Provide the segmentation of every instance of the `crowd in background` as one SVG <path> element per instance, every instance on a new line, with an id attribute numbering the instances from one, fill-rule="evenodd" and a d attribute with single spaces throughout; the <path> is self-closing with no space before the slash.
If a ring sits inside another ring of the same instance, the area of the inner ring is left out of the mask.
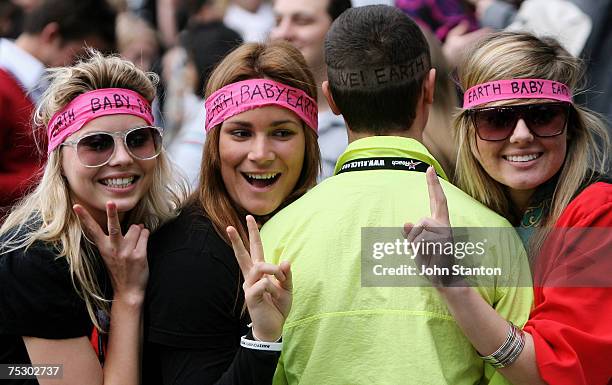
<path id="1" fill-rule="evenodd" d="M 341 11 L 350 6 L 350 1 L 322 0 L 307 2 L 252 0 L 114 0 L 108 2 L 116 14 L 116 20 L 109 16 L 108 21 L 117 27 L 105 46 L 106 52 L 116 52 L 146 71 L 154 71 L 160 75 L 159 93 L 154 105 L 157 124 L 165 128 L 165 143 L 173 159 L 195 187 L 205 136 L 201 123 L 204 119 L 203 94 L 205 82 L 211 71 L 221 58 L 242 42 L 285 39 L 300 49 L 320 85 L 325 78 L 323 55 L 323 40 L 329 26 L 338 13 L 334 14 L 333 7 Z M 435 1 L 397 0 L 394 4 L 417 21 L 428 37 L 438 72 L 436 102 L 425 141 L 449 174 L 453 174 L 456 154 L 451 142 L 444 139 L 449 131 L 451 118 L 460 96 L 453 75 L 465 49 L 488 33 L 500 29 L 533 31 L 543 36 L 554 36 L 573 54 L 584 59 L 587 67 L 586 83 L 577 99 L 610 121 L 612 117 L 612 65 L 608 53 L 612 48 L 611 1 L 558 0 L 552 1 L 457 0 Z M 0 143 L 3 149 L 0 159 L 0 207 L 7 207 L 23 194 L 38 166 L 35 152 L 24 148 L 25 157 L 13 147 L 23 147 L 4 138 Z M 323 158 L 323 169 L 320 180 L 332 175 L 336 160 L 347 144 L 343 120 L 330 112 L 319 91 L 319 106 L 321 130 L 319 142 Z M 1 0 L 0 5 L 0 36 L 4 39 L 17 39 L 24 31 L 25 14 L 36 7 L 43 0 Z M 43 68 L 69 63 L 81 53 L 76 48 L 65 62 L 55 63 L 36 60 L 42 64 L 30 81 L 22 79 L 22 86 L 32 101 L 43 88 L 34 77 L 43 78 Z M 379 3 L 393 5 L 393 1 L 367 1 L 353 1 L 353 6 Z M 14 57 L 8 65 L 0 62 L 0 68 L 20 67 L 19 59 Z M 3 136 L 7 136 L 8 129 L 2 126 Z"/>

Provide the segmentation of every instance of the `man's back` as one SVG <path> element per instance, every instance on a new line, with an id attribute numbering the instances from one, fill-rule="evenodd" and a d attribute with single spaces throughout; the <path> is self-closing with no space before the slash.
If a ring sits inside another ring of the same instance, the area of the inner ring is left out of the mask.
<path id="1" fill-rule="evenodd" d="M 304 384 L 473 384 L 480 381 L 484 374 L 483 364 L 458 327 L 434 288 L 430 287 L 361 287 L 361 240 L 363 227 L 394 227 L 400 229 L 406 221 L 415 221 L 430 215 L 425 174 L 415 170 L 374 169 L 369 171 L 345 172 L 328 179 L 272 218 L 263 228 L 262 235 L 267 260 L 276 263 L 283 260 L 291 261 L 294 274 L 294 305 L 283 331 L 284 348 L 275 383 Z M 361 139 L 351 143 L 338 162 L 337 170 L 345 163 L 356 159 L 388 157 L 410 158 L 433 165 L 439 173 L 443 174 L 438 164 L 421 144 L 413 139 L 386 136 Z M 452 225 L 470 227 L 510 227 L 507 222 L 447 182 L 441 181 L 447 197 Z M 479 288 L 481 294 L 502 316 L 521 326 L 527 319 L 532 297 L 530 287 L 489 288 Z M 522 274 L 528 274 L 524 252 L 515 237 L 506 241 L 508 248 L 507 255 L 516 258 Z M 487 368 L 487 378 L 493 374 L 492 368 Z"/>

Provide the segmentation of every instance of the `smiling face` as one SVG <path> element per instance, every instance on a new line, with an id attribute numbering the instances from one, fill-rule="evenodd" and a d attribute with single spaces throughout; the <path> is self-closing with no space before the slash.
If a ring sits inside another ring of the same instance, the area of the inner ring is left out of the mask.
<path id="1" fill-rule="evenodd" d="M 549 180 L 561 169 L 567 152 L 567 133 L 565 129 L 562 134 L 552 137 L 537 137 L 530 130 L 523 119 L 519 119 L 510 137 L 501 141 L 484 141 L 476 134 L 476 149 L 472 148 L 472 152 L 484 169 L 486 173 L 498 182 L 507 187 L 515 204 L 524 205 L 532 195 L 536 188 Z"/>
<path id="2" fill-rule="evenodd" d="M 68 183 L 73 203 L 78 203 L 85 207 L 104 229 L 106 225 L 106 202 L 113 201 L 116 205 L 121 219 L 126 212 L 133 209 L 148 190 L 151 184 L 157 161 L 156 159 L 140 160 L 133 158 L 128 152 L 123 142 L 119 138 L 115 138 L 115 151 L 108 163 L 104 166 L 91 168 L 83 166 L 79 161 L 75 147 L 62 146 L 62 172 Z M 88 122 L 82 129 L 68 137 L 66 141 L 74 141 L 87 134 L 94 132 L 123 132 L 131 128 L 146 125 L 144 119 L 131 115 L 107 115 Z"/>
<path id="3" fill-rule="evenodd" d="M 295 113 L 277 106 L 266 106 L 238 114 L 224 121 L 220 128 L 219 149 L 222 179 L 232 201 L 247 212 L 256 215 L 269 214 L 278 208 L 293 190 L 301 174 L 305 151 L 305 136 L 302 122 Z"/>
<path id="4" fill-rule="evenodd" d="M 273 40 L 283 39 L 289 42 L 293 45 L 301 52 L 310 68 L 315 71 L 324 66 L 324 42 L 325 36 L 331 25 L 332 21 L 327 11 L 329 0 L 309 0 L 305 1 L 287 0 L 276 0 L 274 3 L 274 11 L 276 15 L 276 25 L 270 33 L 270 38 Z"/>

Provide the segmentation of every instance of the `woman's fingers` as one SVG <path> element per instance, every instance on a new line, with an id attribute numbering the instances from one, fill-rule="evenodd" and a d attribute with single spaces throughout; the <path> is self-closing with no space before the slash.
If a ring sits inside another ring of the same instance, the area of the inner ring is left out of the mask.
<path id="1" fill-rule="evenodd" d="M 79 219 L 82 225 L 86 232 L 93 240 L 98 245 L 105 235 L 100 226 L 86 209 L 82 206 L 78 204 L 73 205 L 73 210 Z"/>
<path id="2" fill-rule="evenodd" d="M 286 280 L 286 276 L 280 267 L 280 266 L 268 263 L 258 262 L 253 264 L 248 275 L 245 276 L 245 286 L 248 287 L 254 285 L 257 281 L 261 280 L 264 275 L 273 276 L 280 282 L 284 282 Z"/>
<path id="3" fill-rule="evenodd" d="M 450 228 L 447 226 L 431 218 L 423 218 L 415 224 L 406 223 L 404 226 L 404 232 L 406 233 L 407 229 L 410 228 L 405 237 L 411 243 L 420 241 L 421 240 L 426 240 L 432 242 L 439 241 L 450 237 Z"/>
<path id="4" fill-rule="evenodd" d="M 417 224 L 413 224 L 409 223 L 405 224 L 404 227 L 405 233 L 408 228 L 408 230 L 406 234 L 406 238 L 410 243 L 414 242 L 417 237 L 422 233 L 424 229 L 422 225 L 420 220 Z"/>
<path id="5" fill-rule="evenodd" d="M 426 172 L 426 177 L 430 202 L 430 207 L 431 217 L 442 224 L 448 226 L 450 222 L 446 198 L 438 178 L 433 167 L 430 166 Z"/>
<path id="6" fill-rule="evenodd" d="M 122 236 L 121 231 L 121 227 L 117 211 L 116 203 L 110 201 L 106 203 L 107 221 L 108 233 L 112 246 L 118 246 L 121 240 Z"/>
<path id="7" fill-rule="evenodd" d="M 232 226 L 228 226 L 226 229 L 227 234 L 230 239 L 234 253 L 240 268 L 242 272 L 243 277 L 246 277 L 251 269 L 252 265 L 251 257 L 245 247 L 236 229 Z"/>
<path id="8" fill-rule="evenodd" d="M 122 248 L 127 250 L 131 250 L 135 249 L 141 233 L 143 229 L 138 225 L 133 224 L 129 227 L 128 231 L 123 238 Z"/>
<path id="9" fill-rule="evenodd" d="M 145 228 L 140 231 L 139 236 L 136 243 L 135 252 L 136 252 L 138 256 L 144 256 L 146 259 L 147 253 L 147 248 L 148 240 L 150 232 L 148 229 Z"/>
<path id="10" fill-rule="evenodd" d="M 414 226 L 414 224 L 410 222 L 408 222 L 404 224 L 403 229 L 403 235 L 408 241 L 412 241 L 411 240 L 408 236 L 412 230 Z"/>
<path id="11" fill-rule="evenodd" d="M 274 284 L 271 279 L 267 277 L 263 277 L 263 278 L 254 283 L 245 293 L 246 296 L 253 300 L 262 300 L 266 297 L 266 293 L 273 299 L 278 299 L 281 295 L 281 289 Z"/>
<path id="12" fill-rule="evenodd" d="M 281 271 L 283 272 L 285 276 L 285 280 L 283 281 L 279 281 L 280 286 L 285 290 L 292 292 L 293 287 L 292 282 L 292 277 L 291 266 L 289 261 L 283 261 L 279 266 Z"/>
<path id="13" fill-rule="evenodd" d="M 253 216 L 249 215 L 246 218 L 248 231 L 249 235 L 250 255 L 253 262 L 265 262 L 262 242 L 261 240 L 259 230 L 256 222 Z"/>

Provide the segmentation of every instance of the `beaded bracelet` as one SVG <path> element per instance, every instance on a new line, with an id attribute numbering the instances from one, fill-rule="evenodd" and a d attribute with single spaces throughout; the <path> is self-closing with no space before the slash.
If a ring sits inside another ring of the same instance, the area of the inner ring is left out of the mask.
<path id="1" fill-rule="evenodd" d="M 525 343 L 525 337 L 523 331 L 510 322 L 507 336 L 503 344 L 492 354 L 485 356 L 479 354 L 480 358 L 495 368 L 503 368 L 509 366 L 518 358 L 524 347 Z"/>

